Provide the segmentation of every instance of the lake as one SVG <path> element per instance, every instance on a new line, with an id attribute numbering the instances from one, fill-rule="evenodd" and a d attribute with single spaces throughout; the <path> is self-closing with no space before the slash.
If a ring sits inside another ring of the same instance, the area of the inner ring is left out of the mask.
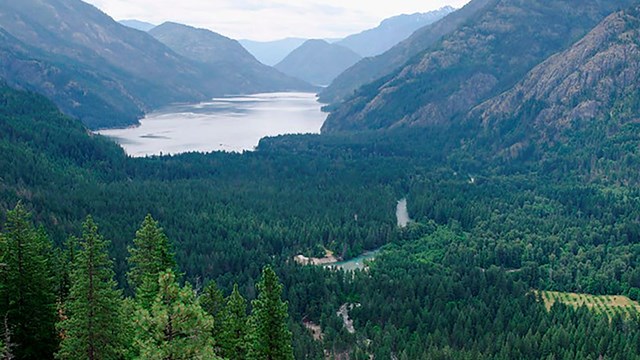
<path id="1" fill-rule="evenodd" d="M 149 114 L 140 121 L 140 126 L 122 129 L 101 130 L 96 132 L 111 138 L 122 146 L 129 155 L 136 157 L 164 154 L 175 154 L 194 151 L 199 152 L 221 151 L 238 152 L 254 150 L 262 137 L 291 134 L 319 133 L 327 115 L 320 110 L 321 104 L 316 101 L 316 95 L 312 93 L 267 93 L 262 94 L 215 98 L 210 101 L 197 104 L 183 104 L 170 106 Z"/>

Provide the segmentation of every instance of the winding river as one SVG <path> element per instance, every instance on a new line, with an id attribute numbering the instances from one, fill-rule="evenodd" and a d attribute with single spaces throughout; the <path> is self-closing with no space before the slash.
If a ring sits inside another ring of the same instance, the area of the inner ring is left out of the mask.
<path id="1" fill-rule="evenodd" d="M 366 252 L 357 257 L 348 260 L 325 264 L 324 267 L 341 269 L 346 271 L 363 270 L 366 266 L 366 262 L 374 259 L 381 250 L 380 248 L 375 250 Z M 403 228 L 407 226 L 411 220 L 409 216 L 408 209 L 407 199 L 405 198 L 397 201 L 396 212 L 397 225 L 401 228 Z"/>

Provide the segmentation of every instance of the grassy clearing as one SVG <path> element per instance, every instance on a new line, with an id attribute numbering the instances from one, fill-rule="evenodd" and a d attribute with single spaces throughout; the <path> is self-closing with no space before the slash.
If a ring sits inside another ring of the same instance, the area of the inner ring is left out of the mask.
<path id="1" fill-rule="evenodd" d="M 558 301 L 567 305 L 575 307 L 585 306 L 590 309 L 598 313 L 613 316 L 617 314 L 625 315 L 640 314 L 640 304 L 632 300 L 625 296 L 617 295 L 606 295 L 602 296 L 585 294 L 571 293 L 551 291 L 536 291 L 536 294 L 540 294 L 548 311 Z"/>

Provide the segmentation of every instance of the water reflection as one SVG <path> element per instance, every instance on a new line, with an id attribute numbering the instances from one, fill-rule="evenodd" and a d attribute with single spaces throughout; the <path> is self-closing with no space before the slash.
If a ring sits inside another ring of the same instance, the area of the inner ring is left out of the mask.
<path id="1" fill-rule="evenodd" d="M 149 114 L 142 120 L 139 127 L 123 129 L 101 130 L 100 134 L 111 137 L 123 147 L 127 153 L 133 156 L 141 156 L 162 154 L 174 154 L 193 151 L 206 152 L 219 150 L 240 152 L 247 150 L 253 150 L 262 137 L 286 134 L 318 133 L 327 115 L 320 111 L 321 105 L 315 101 L 315 94 L 307 93 L 270 93 L 264 94 L 218 98 L 198 104 L 178 104 Z"/>

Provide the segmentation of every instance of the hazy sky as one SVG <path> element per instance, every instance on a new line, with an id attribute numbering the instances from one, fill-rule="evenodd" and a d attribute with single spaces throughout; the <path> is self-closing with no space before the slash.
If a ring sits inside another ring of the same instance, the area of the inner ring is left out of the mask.
<path id="1" fill-rule="evenodd" d="M 159 24 L 165 21 L 174 21 L 198 27 L 207 28 L 233 38 L 240 39 L 270 40 L 288 37 L 319 38 L 341 37 L 373 27 L 385 18 L 404 13 L 426 12 L 448 5 L 459 8 L 470 0 L 177 0 L 85 0 L 101 9 L 116 20 L 135 19 Z"/>

